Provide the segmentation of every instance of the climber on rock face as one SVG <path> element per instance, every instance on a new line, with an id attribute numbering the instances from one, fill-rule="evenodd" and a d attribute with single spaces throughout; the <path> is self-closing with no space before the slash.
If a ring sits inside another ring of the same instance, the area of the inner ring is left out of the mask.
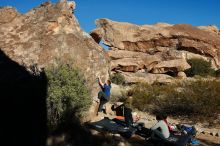
<path id="1" fill-rule="evenodd" d="M 101 90 L 98 94 L 98 97 L 100 101 L 99 108 L 98 107 L 98 112 L 97 114 L 101 112 L 102 112 L 103 108 L 103 105 L 107 103 L 110 99 L 111 82 L 112 81 L 108 80 L 107 81 L 106 83 L 102 83 L 101 79 L 99 78 L 101 77 L 98 77 L 98 81 L 100 88 L 101 86 Z"/>

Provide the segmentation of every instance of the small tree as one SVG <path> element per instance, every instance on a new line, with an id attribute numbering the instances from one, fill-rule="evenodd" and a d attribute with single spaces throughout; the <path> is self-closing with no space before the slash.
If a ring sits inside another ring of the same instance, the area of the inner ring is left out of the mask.
<path id="1" fill-rule="evenodd" d="M 90 107 L 91 103 L 91 99 L 89 95 L 89 92 L 86 86 L 85 87 L 85 82 L 84 78 L 82 74 L 80 74 L 79 70 L 73 68 L 68 65 L 60 65 L 56 67 L 52 67 L 46 70 L 46 72 L 48 80 L 48 95 L 47 100 L 48 120 L 48 124 L 53 128 L 54 128 L 62 122 L 65 122 L 66 118 L 65 116 L 77 111 L 77 113 L 81 113 L 81 112 L 86 110 Z"/>
<path id="2" fill-rule="evenodd" d="M 204 76 L 213 75 L 214 71 L 215 70 L 211 68 L 211 63 L 206 61 L 202 59 L 201 59 L 193 58 L 195 59 L 190 59 L 186 61 L 191 65 L 191 68 L 185 71 L 186 75 L 190 77 L 197 75 Z"/>

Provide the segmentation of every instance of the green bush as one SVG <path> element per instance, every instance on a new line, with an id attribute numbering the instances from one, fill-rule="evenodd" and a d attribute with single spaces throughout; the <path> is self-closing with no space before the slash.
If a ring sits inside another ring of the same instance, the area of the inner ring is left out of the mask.
<path id="1" fill-rule="evenodd" d="M 125 80 L 124 76 L 119 73 L 117 73 L 110 76 L 110 78 L 111 82 L 116 84 L 121 85 L 125 83 Z"/>
<path id="2" fill-rule="evenodd" d="M 134 108 L 138 108 L 139 110 L 146 111 L 153 113 L 158 112 L 163 112 L 175 116 L 190 116 L 198 118 L 204 118 L 211 117 L 216 118 L 216 114 L 220 114 L 220 95 L 219 97 L 220 89 L 220 81 L 216 80 L 205 80 L 201 80 L 181 82 L 173 84 L 163 85 L 154 84 L 150 85 L 146 84 L 140 84 L 135 87 L 131 90 L 133 98 L 133 104 Z"/>
<path id="3" fill-rule="evenodd" d="M 56 67 L 52 67 L 46 70 L 46 72 L 48 80 L 48 91 L 47 104 L 48 118 L 48 122 L 49 126 L 53 128 L 59 125 L 60 123 L 65 122 L 66 118 L 70 118 L 69 117 L 65 117 L 66 115 L 71 116 L 71 113 L 75 112 L 76 113 L 80 113 L 86 110 L 90 107 L 91 103 L 91 99 L 89 95 L 89 91 L 85 85 L 85 81 L 83 76 L 84 75 L 80 74 L 79 70 L 73 68 L 68 65 L 60 65 Z"/>
<path id="4" fill-rule="evenodd" d="M 211 75 L 212 76 L 214 72 L 214 69 L 211 68 L 211 63 L 206 61 L 202 59 L 201 59 L 193 58 L 195 59 L 190 59 L 186 61 L 191 65 L 191 68 L 185 71 L 186 75 L 190 77 L 192 77 L 196 75 L 205 76 Z"/>

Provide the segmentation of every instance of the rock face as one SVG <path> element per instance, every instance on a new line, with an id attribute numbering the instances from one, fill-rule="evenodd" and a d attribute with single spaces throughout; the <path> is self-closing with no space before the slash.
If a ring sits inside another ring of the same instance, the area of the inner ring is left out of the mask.
<path id="1" fill-rule="evenodd" d="M 111 71 L 134 72 L 145 69 L 148 73 L 154 73 L 151 75 L 160 74 L 166 74 L 174 76 L 177 76 L 179 72 L 183 73 L 182 72 L 190 67 L 186 60 L 193 58 L 201 58 L 210 61 L 215 69 L 220 68 L 220 40 L 219 31 L 217 27 L 213 26 L 194 27 L 190 25 L 184 24 L 172 25 L 163 23 L 159 23 L 154 25 L 146 25 L 140 26 L 128 23 L 112 21 L 108 19 L 100 19 L 96 21 L 97 28 L 91 32 L 91 35 L 98 44 L 102 40 L 109 48 L 108 54 L 111 58 Z"/>
<path id="2" fill-rule="evenodd" d="M 81 69 L 83 72 L 88 82 L 88 86 L 92 89 L 92 95 L 96 96 L 98 87 L 96 80 L 97 75 L 102 75 L 103 79 L 108 77 L 108 57 L 104 51 L 91 37 L 81 29 L 77 20 L 72 13 L 76 3 L 63 1 L 56 4 L 45 3 L 38 7 L 33 9 L 25 14 L 21 14 L 11 7 L 0 8 L 0 48 L 9 58 L 30 70 L 30 67 L 34 65 L 40 68 L 46 68 L 51 65 L 56 65 L 61 62 L 71 64 Z"/>
<path id="3" fill-rule="evenodd" d="M 125 80 L 129 83 L 137 83 L 146 82 L 150 84 L 154 83 L 156 81 L 166 83 L 170 83 L 171 81 L 171 79 L 172 77 L 168 75 L 164 74 L 159 74 L 143 73 L 132 73 L 122 72 L 124 73 L 120 73 L 125 77 Z"/>

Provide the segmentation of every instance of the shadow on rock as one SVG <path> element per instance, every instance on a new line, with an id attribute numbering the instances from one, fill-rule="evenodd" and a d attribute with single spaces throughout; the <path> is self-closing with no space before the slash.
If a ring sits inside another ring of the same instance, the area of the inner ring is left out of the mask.
<path id="1" fill-rule="evenodd" d="M 47 129 L 46 99 L 47 91 L 47 80 L 46 76 L 44 72 L 40 72 L 37 74 L 32 74 L 26 70 L 26 68 L 20 65 L 11 59 L 0 50 L 0 101 L 0 112 L 1 120 L 0 126 L 1 136 L 0 145 L 14 145 L 12 146 L 19 145 L 26 146 L 24 145 L 33 146 L 42 146 L 46 145 Z"/>

